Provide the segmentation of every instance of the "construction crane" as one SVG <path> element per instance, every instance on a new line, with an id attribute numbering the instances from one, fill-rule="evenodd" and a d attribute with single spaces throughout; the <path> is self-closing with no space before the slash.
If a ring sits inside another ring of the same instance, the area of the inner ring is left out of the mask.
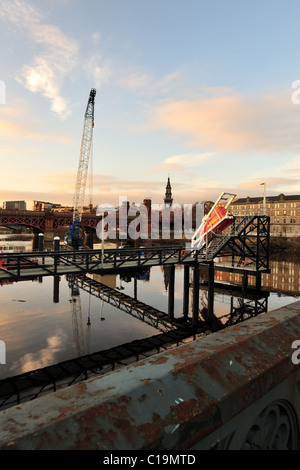
<path id="1" fill-rule="evenodd" d="M 88 101 L 84 117 L 84 121 L 78 169 L 74 195 L 74 199 L 73 218 L 72 223 L 69 227 L 69 233 L 65 237 L 65 243 L 77 249 L 82 245 L 82 239 L 80 235 L 80 231 L 86 184 L 91 146 L 93 134 L 94 122 L 94 108 L 96 92 L 96 89 L 92 88 L 90 92 Z"/>

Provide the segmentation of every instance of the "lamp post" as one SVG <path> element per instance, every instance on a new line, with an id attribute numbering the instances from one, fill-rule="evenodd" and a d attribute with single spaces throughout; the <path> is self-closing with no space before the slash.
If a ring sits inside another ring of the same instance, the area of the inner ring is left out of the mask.
<path id="1" fill-rule="evenodd" d="M 266 215 L 266 184 L 265 182 L 260 184 L 264 186 L 264 190 L 263 205 L 263 215 Z"/>

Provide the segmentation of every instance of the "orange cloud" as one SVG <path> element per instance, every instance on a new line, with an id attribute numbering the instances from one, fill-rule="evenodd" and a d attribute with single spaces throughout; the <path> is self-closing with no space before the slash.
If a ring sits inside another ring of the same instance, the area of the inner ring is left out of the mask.
<path id="1" fill-rule="evenodd" d="M 223 153 L 228 152 L 270 151 L 295 150 L 298 145 L 299 123 L 299 111 L 296 106 L 291 105 L 290 96 L 280 92 L 276 94 L 271 94 L 252 99 L 235 94 L 220 96 L 203 97 L 188 101 L 170 101 L 156 106 L 153 110 L 152 123 L 154 127 L 164 129 L 187 136 L 190 140 L 190 145 L 219 151 Z"/>

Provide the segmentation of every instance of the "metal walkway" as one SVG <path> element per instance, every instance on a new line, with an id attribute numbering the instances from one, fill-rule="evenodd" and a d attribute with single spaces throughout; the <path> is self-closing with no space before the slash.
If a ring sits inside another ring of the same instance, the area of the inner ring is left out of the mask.
<path id="1" fill-rule="evenodd" d="M 126 294 L 120 292 L 104 284 L 85 275 L 80 275 L 76 276 L 73 276 L 72 282 L 79 288 L 87 292 L 92 295 L 104 300 L 104 301 L 144 322 L 161 331 L 167 331 L 182 326 L 182 324 L 178 324 L 176 320 L 171 322 L 168 314 L 157 309 Z"/>
<path id="2" fill-rule="evenodd" d="M 248 217 L 236 217 L 234 222 L 229 229 L 221 234 L 216 234 L 208 246 L 198 250 L 186 250 L 181 247 L 162 247 L 114 249 L 100 250 L 57 251 L 45 252 L 20 253 L 1 255 L 0 264 L 0 281 L 9 279 L 15 280 L 30 276 L 41 276 L 92 273 L 98 272 L 104 274 L 117 273 L 127 269 L 143 269 L 155 266 L 183 264 L 193 265 L 203 263 L 212 263 L 217 256 L 231 256 L 236 258 L 236 265 L 232 264 L 232 269 L 247 269 L 250 274 L 258 272 L 269 272 L 269 216 L 250 216 Z"/>

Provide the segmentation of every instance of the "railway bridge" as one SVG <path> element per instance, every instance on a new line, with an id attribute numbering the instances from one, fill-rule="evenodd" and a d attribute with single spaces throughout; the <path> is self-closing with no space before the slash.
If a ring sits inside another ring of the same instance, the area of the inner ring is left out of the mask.
<path id="1" fill-rule="evenodd" d="M 53 235 L 58 229 L 66 227 L 66 228 L 72 223 L 73 213 L 71 212 L 60 212 L 42 211 L 0 210 L 0 226 L 23 226 L 31 229 L 37 233 L 45 233 L 49 232 Z M 92 229 L 96 229 L 97 224 L 102 218 L 92 213 L 84 213 L 82 217 L 82 226 L 83 230 L 88 231 Z"/>

